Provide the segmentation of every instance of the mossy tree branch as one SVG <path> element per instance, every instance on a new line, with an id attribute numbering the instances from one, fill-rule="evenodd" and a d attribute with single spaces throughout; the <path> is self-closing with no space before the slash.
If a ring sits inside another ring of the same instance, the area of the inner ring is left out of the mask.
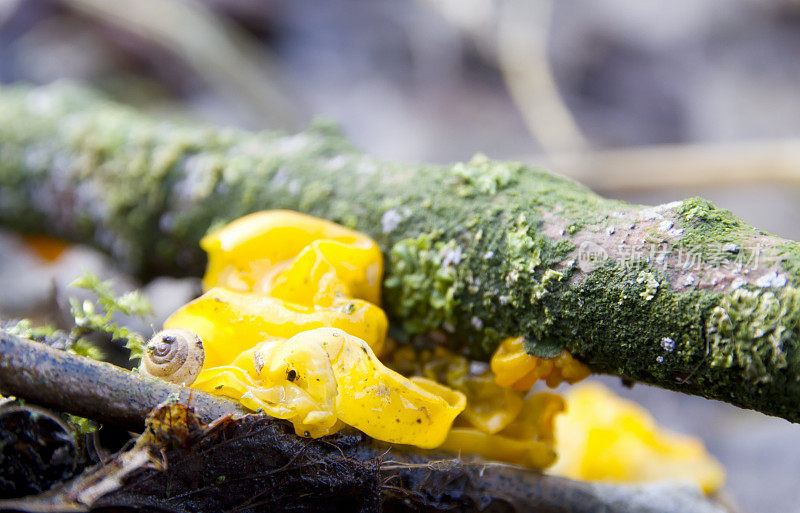
<path id="1" fill-rule="evenodd" d="M 321 124 L 294 136 L 203 127 L 153 120 L 73 87 L 53 86 L 39 89 L 9 88 L 0 89 L 0 223 L 24 231 L 43 231 L 102 247 L 139 275 L 200 273 L 204 260 L 196 243 L 210 228 L 257 209 L 283 208 L 302 211 L 351 226 L 374 236 L 386 254 L 385 305 L 403 337 L 440 329 L 477 358 L 486 358 L 503 337 L 525 335 L 531 353 L 550 356 L 565 348 L 595 370 L 732 403 L 796 421 L 800 420 L 800 246 L 756 229 L 704 200 L 693 199 L 652 208 L 603 199 L 575 182 L 539 169 L 477 157 L 469 163 L 443 166 L 383 162 L 357 151 L 333 128 Z"/>

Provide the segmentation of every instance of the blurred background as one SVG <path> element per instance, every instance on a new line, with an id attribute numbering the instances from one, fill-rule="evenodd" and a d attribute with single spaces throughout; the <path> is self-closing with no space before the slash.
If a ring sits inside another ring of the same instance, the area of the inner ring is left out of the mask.
<path id="1" fill-rule="evenodd" d="M 425 0 L 127 0 L 0 0 L 0 82 L 44 83 L 66 78 L 88 84 L 113 98 L 159 115 L 257 129 L 301 130 L 315 117 L 331 118 L 363 150 L 391 160 L 442 162 L 468 159 L 478 151 L 496 159 L 514 159 L 542 165 L 576 178 L 604 195 L 652 205 L 701 194 L 769 232 L 800 240 L 800 47 L 800 0 Z M 728 469 L 727 495 L 746 512 L 800 512 L 800 426 L 722 404 L 640 386 L 624 389 L 615 379 L 599 378 L 620 392 L 645 404 L 664 426 L 700 436 Z M 54 259 L 40 251 L 34 256 L 13 234 L 0 234 L 0 287 L 22 291 L 0 301 L 0 317 L 24 316 L 45 304 L 61 302 L 64 286 L 85 267 L 113 275 L 113 265 L 87 248 L 69 248 L 66 257 Z M 197 292 L 196 282 L 163 279 L 146 286 L 157 312 L 144 332 Z"/>

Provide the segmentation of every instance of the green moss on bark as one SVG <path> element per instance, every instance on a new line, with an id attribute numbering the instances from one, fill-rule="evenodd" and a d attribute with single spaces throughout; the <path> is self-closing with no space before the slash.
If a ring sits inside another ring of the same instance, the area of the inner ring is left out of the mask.
<path id="1" fill-rule="evenodd" d="M 702 257 L 704 261 L 717 265 L 723 261 L 737 259 L 740 251 L 747 253 L 751 251 L 747 244 L 752 236 L 765 234 L 741 220 L 728 210 L 719 208 L 709 201 L 698 197 L 694 197 L 681 202 L 676 211 L 678 218 L 678 223 L 683 232 L 676 246 L 685 249 Z"/>

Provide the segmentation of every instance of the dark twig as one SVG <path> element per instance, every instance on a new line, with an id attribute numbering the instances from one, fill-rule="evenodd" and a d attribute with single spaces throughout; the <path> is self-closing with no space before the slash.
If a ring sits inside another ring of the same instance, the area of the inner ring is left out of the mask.
<path id="1" fill-rule="evenodd" d="M 225 415 L 244 413 L 237 405 L 202 392 L 192 390 L 122 369 L 113 365 L 66 353 L 35 342 L 23 339 L 0 329 L 0 393 L 18 396 L 42 405 L 102 422 L 140 429 L 148 413 L 159 404 L 171 398 L 194 407 L 201 421 L 208 422 Z"/>

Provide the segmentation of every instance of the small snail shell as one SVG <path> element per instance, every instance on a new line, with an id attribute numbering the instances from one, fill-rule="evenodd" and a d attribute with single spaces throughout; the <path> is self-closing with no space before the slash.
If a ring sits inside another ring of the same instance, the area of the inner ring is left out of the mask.
<path id="1" fill-rule="evenodd" d="M 140 370 L 146 374 L 164 379 L 171 382 L 182 385 L 189 385 L 194 382 L 201 370 L 204 360 L 204 350 L 202 340 L 193 332 L 183 329 L 166 329 L 155 334 L 146 344 Z"/>

